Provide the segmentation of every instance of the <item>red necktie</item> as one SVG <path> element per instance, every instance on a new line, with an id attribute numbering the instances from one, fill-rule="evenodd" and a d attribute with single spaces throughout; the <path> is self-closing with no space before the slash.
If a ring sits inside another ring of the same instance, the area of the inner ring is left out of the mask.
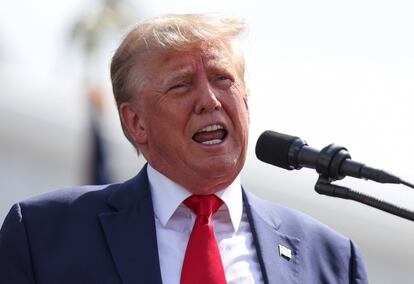
<path id="1" fill-rule="evenodd" d="M 197 215 L 188 243 L 181 273 L 181 284 L 225 284 L 226 282 L 224 271 L 219 250 L 212 225 L 211 217 L 224 202 L 214 195 L 192 195 L 183 202 L 188 207 Z"/>

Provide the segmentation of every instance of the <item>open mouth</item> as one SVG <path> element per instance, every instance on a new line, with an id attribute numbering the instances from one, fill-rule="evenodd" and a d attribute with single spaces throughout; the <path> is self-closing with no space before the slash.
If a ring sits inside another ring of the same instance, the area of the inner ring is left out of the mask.
<path id="1" fill-rule="evenodd" d="M 203 128 L 199 130 L 194 134 L 192 138 L 195 142 L 206 145 L 213 145 L 218 144 L 224 141 L 227 135 L 227 131 L 222 125 L 218 124 L 214 124 Z"/>

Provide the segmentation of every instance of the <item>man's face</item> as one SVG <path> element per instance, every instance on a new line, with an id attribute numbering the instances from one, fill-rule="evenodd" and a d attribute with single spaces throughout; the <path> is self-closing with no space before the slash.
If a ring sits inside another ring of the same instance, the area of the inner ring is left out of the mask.
<path id="1" fill-rule="evenodd" d="M 209 194 L 222 189 L 230 184 L 239 173 L 245 160 L 248 138 L 248 126 L 249 122 L 245 87 L 233 56 L 229 49 L 208 46 L 208 48 L 199 47 L 185 52 L 170 52 L 166 54 L 158 53 L 145 60 L 144 67 L 135 74 L 143 77 L 139 89 L 139 98 L 130 104 L 136 113 L 135 124 L 135 135 L 141 151 L 150 164 L 156 169 L 171 179 L 197 194 Z"/>

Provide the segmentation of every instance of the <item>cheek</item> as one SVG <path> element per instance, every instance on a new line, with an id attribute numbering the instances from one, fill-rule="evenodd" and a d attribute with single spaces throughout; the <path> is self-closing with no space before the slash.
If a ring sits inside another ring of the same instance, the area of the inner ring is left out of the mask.
<path id="1" fill-rule="evenodd" d="M 246 105 L 244 100 L 240 98 L 241 99 L 239 99 L 228 104 L 226 110 L 227 108 L 227 114 L 232 122 L 234 128 L 234 132 L 236 136 L 240 139 L 244 140 L 248 135 L 249 119 L 249 115 L 247 105 Z"/>
<path id="2" fill-rule="evenodd" d="M 189 117 L 186 111 L 182 108 L 178 107 L 174 105 L 171 105 L 167 108 L 158 109 L 156 115 L 152 116 L 148 122 L 151 126 L 149 128 L 153 137 L 158 138 L 159 143 L 167 144 L 172 143 L 176 141 L 180 141 L 184 139 L 185 131 L 188 123 Z"/>
<path id="3" fill-rule="evenodd" d="M 234 109 L 237 109 L 238 116 L 239 116 L 243 123 L 249 122 L 249 110 L 248 106 L 247 99 L 246 97 L 239 97 L 237 100 L 236 105 L 238 106 Z"/>
<path id="4" fill-rule="evenodd" d="M 244 99 L 243 98 L 239 105 L 238 110 L 239 119 L 241 136 L 243 137 L 243 139 L 247 140 L 249 129 L 249 121 L 250 123 L 249 111 L 247 103 L 248 102 Z"/>
<path id="5" fill-rule="evenodd" d="M 242 99 L 242 102 L 240 104 L 241 112 L 242 112 L 244 117 L 246 117 L 248 124 L 250 120 L 249 108 L 247 98 L 245 95 Z"/>

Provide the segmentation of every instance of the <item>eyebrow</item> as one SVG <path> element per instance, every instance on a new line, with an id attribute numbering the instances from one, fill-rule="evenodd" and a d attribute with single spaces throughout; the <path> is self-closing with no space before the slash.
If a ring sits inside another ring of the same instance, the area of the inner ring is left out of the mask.
<path id="1" fill-rule="evenodd" d="M 213 59 L 207 61 L 207 65 L 206 65 L 209 70 L 216 72 L 222 72 L 231 73 L 231 74 L 235 71 L 234 69 L 234 65 L 226 58 L 221 57 L 217 58 L 218 57 L 214 57 Z"/>
<path id="2" fill-rule="evenodd" d="M 162 81 L 162 85 L 168 84 L 169 82 L 173 82 L 189 76 L 189 75 L 193 73 L 193 68 L 189 66 L 178 69 L 179 70 L 175 70 L 173 73 L 166 75 Z"/>
<path id="3" fill-rule="evenodd" d="M 211 54 L 213 55 L 206 56 L 204 60 L 203 60 L 207 67 L 218 69 L 227 69 L 231 68 L 232 64 L 231 59 L 226 56 L 222 54 Z"/>

